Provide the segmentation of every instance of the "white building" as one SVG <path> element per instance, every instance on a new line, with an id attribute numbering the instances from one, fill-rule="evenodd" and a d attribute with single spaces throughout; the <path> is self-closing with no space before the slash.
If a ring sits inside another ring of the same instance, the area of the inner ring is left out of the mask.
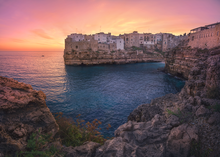
<path id="1" fill-rule="evenodd" d="M 124 39 L 118 38 L 114 41 L 116 41 L 116 44 L 117 50 L 121 49 L 119 50 L 124 50 Z"/>
<path id="2" fill-rule="evenodd" d="M 108 37 L 112 36 L 111 35 L 111 33 L 105 34 L 102 32 L 98 33 L 97 32 L 94 36 L 94 38 L 96 41 L 97 39 L 99 43 L 107 43 L 108 39 L 107 41 Z"/>
<path id="3" fill-rule="evenodd" d="M 83 41 L 84 39 L 84 35 L 80 34 L 78 34 L 74 33 L 70 35 L 67 37 L 72 38 L 73 43 L 75 41 Z"/>

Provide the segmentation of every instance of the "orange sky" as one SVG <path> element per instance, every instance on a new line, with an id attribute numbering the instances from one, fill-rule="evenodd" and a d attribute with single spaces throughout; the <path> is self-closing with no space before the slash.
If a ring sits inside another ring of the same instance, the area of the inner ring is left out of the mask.
<path id="1" fill-rule="evenodd" d="M 220 0 L 0 0 L 0 51 L 45 51 L 64 50 L 64 40 L 66 36 L 72 33 L 76 33 L 93 34 L 101 31 L 104 32 L 110 32 L 115 35 L 137 31 L 141 33 L 146 32 L 154 33 L 167 32 L 177 35 L 187 33 L 193 28 L 217 22 L 220 22 Z"/>

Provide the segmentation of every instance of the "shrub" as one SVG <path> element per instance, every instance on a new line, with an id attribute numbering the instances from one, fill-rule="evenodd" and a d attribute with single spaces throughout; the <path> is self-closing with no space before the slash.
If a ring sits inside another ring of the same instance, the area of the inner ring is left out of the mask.
<path id="1" fill-rule="evenodd" d="M 210 87 L 209 89 L 208 87 L 207 93 L 207 97 L 211 99 L 220 99 L 220 89 L 217 87 Z"/>
<path id="2" fill-rule="evenodd" d="M 32 133 L 28 141 L 26 149 L 28 150 L 24 151 L 17 152 L 17 156 L 20 157 L 48 157 L 55 156 L 56 154 L 60 156 L 64 156 L 64 154 L 58 152 L 60 151 L 56 148 L 57 147 L 52 146 L 48 149 L 45 149 L 48 143 L 53 141 L 53 137 L 52 139 L 51 136 L 53 134 L 41 134 L 40 128 L 37 133 Z"/>
<path id="3" fill-rule="evenodd" d="M 177 116 L 179 119 L 181 123 L 186 122 L 192 115 L 192 113 L 190 112 L 184 112 L 180 111 L 179 107 L 177 113 L 174 112 L 168 109 L 167 110 L 168 115 L 172 115 L 170 114 Z"/>
<path id="4" fill-rule="evenodd" d="M 214 111 L 219 112 L 220 112 L 220 104 L 217 104 L 212 107 L 214 110 Z"/>
<path id="5" fill-rule="evenodd" d="M 210 149 L 212 148 L 202 149 L 202 143 L 199 141 L 195 141 L 194 138 L 191 142 L 190 147 L 190 155 L 194 156 L 195 157 L 209 157 L 210 153 L 214 150 Z"/>
<path id="6" fill-rule="evenodd" d="M 216 103 L 216 104 L 212 106 L 209 106 L 206 108 L 211 109 L 212 109 L 216 112 L 220 112 L 220 104 Z"/>
<path id="7" fill-rule="evenodd" d="M 138 50 L 142 50 L 142 48 L 134 46 L 132 46 L 132 49 L 133 51 Z"/>
<path id="8" fill-rule="evenodd" d="M 69 118 L 63 117 L 63 112 L 58 112 L 60 113 L 55 113 L 53 114 L 59 127 L 59 134 L 63 145 L 67 146 L 73 146 L 73 147 L 81 145 L 85 142 L 87 141 L 91 141 L 103 144 L 108 138 L 105 139 L 101 134 L 98 127 L 101 123 L 100 121 L 96 119 L 91 123 L 89 122 L 85 123 L 85 121 L 80 119 L 78 119 L 75 121 Z M 60 150 L 57 150 L 57 148 L 53 146 L 47 149 L 45 149 L 49 143 L 53 142 L 55 140 L 50 136 L 53 134 L 41 134 L 41 130 L 37 130 L 39 131 L 31 134 L 27 144 L 26 151 L 17 152 L 17 156 L 20 157 L 43 157 L 60 156 L 64 156 L 64 154 L 60 153 Z M 106 129 L 108 129 L 112 126 L 109 123 Z M 79 117 L 80 115 L 76 116 Z"/>
<path id="9" fill-rule="evenodd" d="M 96 119 L 91 123 L 89 122 L 85 123 L 85 121 L 80 119 L 78 119 L 75 121 L 70 118 L 63 117 L 63 113 L 61 112 L 58 113 L 55 113 L 55 118 L 60 129 L 59 132 L 62 142 L 65 146 L 73 146 L 73 147 L 81 145 L 85 142 L 87 141 L 91 141 L 96 142 L 101 144 L 105 144 L 104 143 L 107 139 L 104 138 L 99 131 L 102 128 L 98 128 L 101 123 L 100 121 Z M 107 128 L 107 129 L 111 127 L 110 124 L 109 125 Z M 79 114 L 78 117 L 80 116 Z"/>

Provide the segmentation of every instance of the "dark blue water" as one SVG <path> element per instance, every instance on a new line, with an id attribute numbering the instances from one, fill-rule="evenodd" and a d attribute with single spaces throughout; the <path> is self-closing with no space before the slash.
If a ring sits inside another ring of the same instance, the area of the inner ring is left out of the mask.
<path id="1" fill-rule="evenodd" d="M 149 103 L 153 99 L 169 93 L 178 93 L 184 85 L 184 82 L 161 72 L 157 71 L 157 68 L 164 67 L 164 63 L 144 63 L 120 65 L 81 66 L 65 66 L 63 59 L 63 52 L 0 52 L 0 75 L 6 77 L 13 78 L 19 81 L 30 84 L 37 90 L 42 90 L 47 96 L 46 102 L 52 113 L 53 112 L 63 112 L 65 116 L 69 116 L 75 119 L 78 114 L 82 114 L 80 118 L 90 122 L 96 118 L 102 122 L 102 127 L 106 127 L 108 123 L 111 124 L 112 128 L 102 131 L 105 136 L 113 136 L 114 131 L 122 124 L 126 122 L 129 114 L 138 106 L 142 104 Z"/>

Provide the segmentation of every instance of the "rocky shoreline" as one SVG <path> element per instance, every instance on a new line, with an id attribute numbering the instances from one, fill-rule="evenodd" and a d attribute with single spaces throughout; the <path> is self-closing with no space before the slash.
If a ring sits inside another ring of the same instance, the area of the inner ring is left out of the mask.
<path id="1" fill-rule="evenodd" d="M 214 157 L 218 157 L 220 152 L 220 58 L 220 48 L 203 51 L 199 49 L 180 48 L 176 48 L 165 55 L 165 71 L 170 73 L 187 79 L 185 86 L 180 93 L 174 94 L 168 94 L 162 97 L 152 100 L 150 104 L 143 104 L 136 108 L 128 117 L 128 122 L 120 126 L 115 132 L 115 138 L 106 141 L 101 147 L 99 143 L 91 142 L 85 142 L 82 146 L 74 147 L 66 147 L 61 145 L 59 137 L 57 134 L 59 128 L 52 114 L 46 105 L 45 101 L 46 95 L 41 91 L 36 91 L 29 85 L 8 78 L 0 77 L 0 156 L 4 156 L 8 153 L 13 154 L 19 150 L 26 150 L 27 142 L 30 134 L 39 130 L 43 133 L 51 133 L 54 139 L 53 144 L 64 152 L 67 157 L 75 156 L 80 157 L 111 157 L 115 156 L 120 157 L 124 156 L 141 157 L 197 157 L 201 156 Z"/>

